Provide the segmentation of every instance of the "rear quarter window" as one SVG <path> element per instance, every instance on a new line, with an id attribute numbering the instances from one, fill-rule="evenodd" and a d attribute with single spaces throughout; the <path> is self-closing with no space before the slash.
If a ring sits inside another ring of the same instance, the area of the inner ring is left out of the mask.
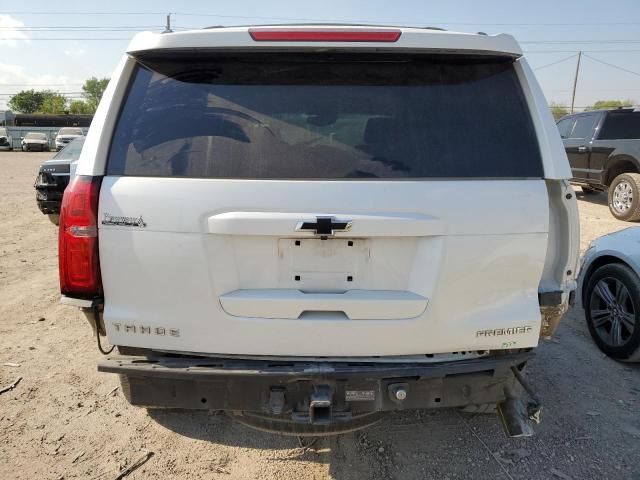
<path id="1" fill-rule="evenodd" d="M 598 139 L 608 140 L 619 139 L 640 139 L 640 112 L 609 112 L 601 129 Z"/>
<path id="2" fill-rule="evenodd" d="M 569 118 L 561 120 L 557 123 L 557 127 L 559 131 L 561 138 L 564 139 L 568 138 L 572 130 L 575 123 L 575 118 Z"/>
<path id="3" fill-rule="evenodd" d="M 113 134 L 107 168 L 108 175 L 219 178 L 280 179 L 425 178 L 496 178 L 543 177 L 542 163 L 530 115 L 511 61 L 501 59 L 436 57 L 413 55 L 370 55 L 268 54 L 254 55 L 199 55 L 143 58 L 135 70 Z"/>

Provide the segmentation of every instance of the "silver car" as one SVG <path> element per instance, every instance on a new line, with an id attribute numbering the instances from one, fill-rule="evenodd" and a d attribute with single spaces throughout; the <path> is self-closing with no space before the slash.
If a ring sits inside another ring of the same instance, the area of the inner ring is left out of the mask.
<path id="1" fill-rule="evenodd" d="M 633 362 L 640 361 L 640 227 L 631 227 L 620 231 L 600 237 L 592 242 L 583 256 L 578 289 L 580 293 L 589 331 L 597 346 L 607 355 L 617 360 Z"/>
<path id="2" fill-rule="evenodd" d="M 22 151 L 26 152 L 35 150 L 40 151 L 49 151 L 49 141 L 47 136 L 45 133 L 35 132 L 28 132 L 21 140 L 21 145 Z"/>

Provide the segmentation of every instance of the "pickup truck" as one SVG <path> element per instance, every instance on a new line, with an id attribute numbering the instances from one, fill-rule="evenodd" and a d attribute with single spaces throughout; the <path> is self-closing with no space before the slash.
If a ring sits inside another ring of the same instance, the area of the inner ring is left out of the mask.
<path id="1" fill-rule="evenodd" d="M 224 410 L 249 426 L 291 434 L 329 434 L 365 427 L 389 411 L 423 408 L 495 406 L 509 435 L 530 435 L 541 408 L 526 384 L 525 368 L 540 340 L 551 337 L 575 293 L 579 230 L 577 205 L 568 162 L 545 98 L 516 41 L 509 35 L 464 34 L 433 29 L 332 25 L 220 27 L 159 35 L 147 32 L 135 36 L 111 78 L 88 133 L 75 176 L 65 192 L 60 215 L 59 260 L 62 303 L 80 307 L 93 327 L 98 348 L 107 355 L 97 369 L 120 375 L 123 391 L 130 404 L 143 407 Z"/>
<path id="2" fill-rule="evenodd" d="M 608 206 L 613 216 L 619 220 L 632 221 L 640 221 L 640 111 L 629 108 L 583 112 L 563 117 L 557 124 L 566 151 L 573 175 L 572 182 L 580 186 L 585 194 L 591 194 L 600 191 L 608 191 Z"/>

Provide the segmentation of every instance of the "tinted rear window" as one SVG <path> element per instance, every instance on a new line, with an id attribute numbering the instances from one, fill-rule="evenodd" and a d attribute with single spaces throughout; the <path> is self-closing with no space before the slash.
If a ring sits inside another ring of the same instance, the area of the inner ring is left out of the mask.
<path id="1" fill-rule="evenodd" d="M 611 112 L 608 113 L 598 138 L 601 139 L 640 139 L 640 112 Z"/>
<path id="2" fill-rule="evenodd" d="M 83 135 L 83 133 L 81 129 L 73 128 L 63 128 L 58 131 L 58 135 Z"/>
<path id="3" fill-rule="evenodd" d="M 263 54 L 259 55 L 147 58 L 137 65 L 112 138 L 107 171 L 111 175 L 158 176 L 210 178 L 307 179 L 470 177 L 543 177 L 541 159 L 531 119 L 512 64 L 501 59 L 370 55 Z"/>

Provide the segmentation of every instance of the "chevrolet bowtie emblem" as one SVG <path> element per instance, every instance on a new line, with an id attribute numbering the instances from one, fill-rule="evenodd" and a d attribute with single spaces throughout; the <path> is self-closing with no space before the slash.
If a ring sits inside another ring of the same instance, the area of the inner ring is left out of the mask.
<path id="1" fill-rule="evenodd" d="M 316 217 L 316 221 L 312 222 L 304 221 L 299 223 L 296 228 L 297 231 L 313 231 L 315 235 L 325 237 L 334 235 L 335 232 L 340 231 L 349 231 L 352 225 L 352 221 L 342 221 L 338 220 L 334 217 Z"/>

